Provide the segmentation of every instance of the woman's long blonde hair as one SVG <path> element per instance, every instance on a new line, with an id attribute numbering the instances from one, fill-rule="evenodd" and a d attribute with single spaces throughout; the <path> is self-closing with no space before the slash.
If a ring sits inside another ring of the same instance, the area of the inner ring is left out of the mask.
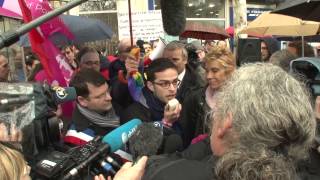
<path id="1" fill-rule="evenodd" d="M 24 159 L 23 155 L 18 151 L 8 147 L 2 143 L 0 143 L 0 180 L 20 180 L 22 176 L 26 171 L 27 165 L 26 161 Z"/>

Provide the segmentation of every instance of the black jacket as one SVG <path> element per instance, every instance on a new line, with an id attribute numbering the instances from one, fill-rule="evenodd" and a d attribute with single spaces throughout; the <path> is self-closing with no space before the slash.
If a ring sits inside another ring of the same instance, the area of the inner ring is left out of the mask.
<path id="1" fill-rule="evenodd" d="M 195 91 L 194 91 L 187 97 L 182 105 L 182 108 L 181 115 L 179 120 L 182 130 L 184 147 L 187 147 L 190 143 L 193 138 L 201 134 L 207 133 L 208 131 L 207 126 L 205 122 L 208 117 L 208 114 L 211 109 L 210 108 L 206 102 L 205 98 L 205 94 L 206 88 L 202 88 Z"/>
<path id="2" fill-rule="evenodd" d="M 216 158 L 212 156 L 212 152 L 210 146 L 209 138 L 205 139 L 205 140 L 191 146 L 183 152 L 179 153 L 178 152 L 173 154 L 167 155 L 153 156 L 149 157 L 144 175 L 143 180 L 181 180 L 179 179 L 188 180 L 210 180 L 214 179 L 213 172 L 213 167 L 215 163 Z"/>
<path id="3" fill-rule="evenodd" d="M 201 78 L 194 70 L 191 66 L 187 64 L 186 67 L 186 72 L 184 77 L 177 92 L 177 93 L 176 97 L 181 104 L 183 103 L 185 98 L 192 92 L 197 89 L 198 89 L 204 84 L 202 79 Z"/>

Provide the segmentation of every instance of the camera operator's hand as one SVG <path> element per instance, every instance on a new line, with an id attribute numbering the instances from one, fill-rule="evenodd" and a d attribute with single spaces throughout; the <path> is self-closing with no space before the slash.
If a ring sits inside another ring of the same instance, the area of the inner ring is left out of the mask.
<path id="1" fill-rule="evenodd" d="M 113 180 L 141 180 L 144 174 L 145 168 L 147 161 L 147 157 L 145 156 L 143 156 L 137 163 L 132 166 L 132 163 L 130 162 L 125 163 L 121 168 L 116 174 Z"/>
<path id="2" fill-rule="evenodd" d="M 17 129 L 15 125 L 11 125 L 10 130 L 10 135 L 9 133 L 7 129 L 7 128 L 4 123 L 0 123 L 0 141 L 4 141 L 17 142 L 21 142 L 22 138 L 22 131 Z"/>

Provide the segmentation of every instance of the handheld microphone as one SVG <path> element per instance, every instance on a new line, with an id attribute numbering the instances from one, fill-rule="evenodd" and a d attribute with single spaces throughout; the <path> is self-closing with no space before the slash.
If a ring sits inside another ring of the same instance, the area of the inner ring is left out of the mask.
<path id="1" fill-rule="evenodd" d="M 130 121 L 115 129 L 102 138 L 102 142 L 108 144 L 112 145 L 110 148 L 110 152 L 114 152 L 121 148 L 128 140 L 136 130 L 139 124 L 140 125 L 142 123 L 141 120 L 137 119 L 134 119 Z"/>
<path id="2" fill-rule="evenodd" d="M 67 175 L 63 177 L 64 180 L 71 179 L 69 178 L 73 177 L 78 174 L 81 169 L 85 167 L 94 160 L 95 160 L 102 154 L 106 154 L 114 152 L 119 149 L 127 142 L 129 137 L 134 133 L 138 126 L 138 125 L 142 123 L 140 119 L 134 119 L 130 121 L 115 129 L 103 137 L 102 141 L 103 143 L 93 154 L 84 161 L 75 167 L 70 170 Z"/>
<path id="3" fill-rule="evenodd" d="M 145 155 L 147 156 L 156 155 L 161 145 L 163 140 L 162 127 L 159 127 L 159 123 L 157 122 L 153 122 L 155 123 L 143 123 L 138 127 L 136 131 L 132 136 L 129 141 L 129 149 L 133 157 L 134 162 L 135 161 L 140 157 Z"/>
<path id="4" fill-rule="evenodd" d="M 64 87 L 57 86 L 50 88 L 51 96 L 53 101 L 57 104 L 62 104 L 62 103 L 75 100 L 77 96 L 76 91 L 74 87 Z"/>
<path id="5" fill-rule="evenodd" d="M 173 36 L 177 36 L 184 32 L 186 24 L 186 15 L 185 6 L 184 0 L 161 0 L 160 2 L 162 15 L 163 25 L 164 29 L 166 33 Z"/>

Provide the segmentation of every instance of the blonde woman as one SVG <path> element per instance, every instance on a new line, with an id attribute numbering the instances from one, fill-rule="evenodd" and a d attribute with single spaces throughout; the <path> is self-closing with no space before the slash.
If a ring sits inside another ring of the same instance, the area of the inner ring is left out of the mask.
<path id="1" fill-rule="evenodd" d="M 226 48 L 216 46 L 211 49 L 210 53 L 207 53 L 203 61 L 205 70 L 205 75 L 207 82 L 207 86 L 198 90 L 194 91 L 190 96 L 188 96 L 182 106 L 182 110 L 180 122 L 182 128 L 184 145 L 186 147 L 190 144 L 191 140 L 199 135 L 208 133 L 207 128 L 205 127 L 209 127 L 205 122 L 208 113 L 215 109 L 215 94 L 226 81 L 234 71 L 236 68 L 235 58 L 230 50 Z"/>

